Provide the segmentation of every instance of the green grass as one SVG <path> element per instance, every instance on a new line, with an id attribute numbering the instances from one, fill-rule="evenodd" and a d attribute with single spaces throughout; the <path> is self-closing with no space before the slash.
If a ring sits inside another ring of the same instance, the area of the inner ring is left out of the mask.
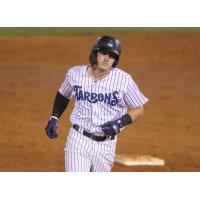
<path id="1" fill-rule="evenodd" d="M 0 27 L 0 36 L 22 36 L 43 35 L 85 35 L 99 33 L 120 32 L 118 33 L 127 32 L 172 32 L 176 31 L 181 32 L 179 31 L 186 32 L 190 32 L 188 31 L 196 32 L 200 32 L 200 28 L 198 27 L 191 28 L 183 27 L 174 27 L 176 28 L 170 27 L 120 27 Z"/>

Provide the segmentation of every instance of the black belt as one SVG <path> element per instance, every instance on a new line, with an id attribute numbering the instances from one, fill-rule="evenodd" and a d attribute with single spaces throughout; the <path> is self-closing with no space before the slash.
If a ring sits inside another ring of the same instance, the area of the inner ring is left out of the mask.
<path id="1" fill-rule="evenodd" d="M 89 137 L 89 138 L 94 140 L 97 141 L 104 141 L 108 139 L 111 140 L 112 140 L 116 137 L 104 136 L 99 136 L 93 135 L 93 134 L 88 132 L 84 130 L 83 133 L 84 136 Z M 75 124 L 74 126 L 73 124 L 73 128 L 77 131 L 79 130 L 79 126 Z"/>

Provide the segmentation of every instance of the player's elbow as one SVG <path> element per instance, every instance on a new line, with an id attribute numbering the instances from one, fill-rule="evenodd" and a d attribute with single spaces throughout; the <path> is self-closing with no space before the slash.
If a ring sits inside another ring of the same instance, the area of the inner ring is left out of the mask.
<path id="1" fill-rule="evenodd" d="M 144 107 L 142 106 L 138 108 L 139 110 L 140 117 L 142 117 L 144 114 Z"/>

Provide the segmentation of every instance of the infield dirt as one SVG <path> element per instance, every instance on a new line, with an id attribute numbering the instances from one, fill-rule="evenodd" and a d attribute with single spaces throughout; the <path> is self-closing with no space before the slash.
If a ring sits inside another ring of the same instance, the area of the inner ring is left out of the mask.
<path id="1" fill-rule="evenodd" d="M 200 61 L 200 33 L 196 32 L 139 32 L 135 33 L 111 34 L 119 39 L 122 44 L 122 55 L 120 61 L 120 68 L 131 74 L 144 94 L 149 98 L 149 102 L 145 107 L 145 114 L 139 121 L 129 126 L 118 136 L 117 153 L 146 154 L 164 159 L 166 163 L 164 167 L 154 166 L 148 166 L 126 167 L 116 163 L 111 171 L 200 171 L 200 134 L 199 130 L 200 120 Z M 64 171 L 64 148 L 68 131 L 70 127 L 69 117 L 73 106 L 72 101 L 60 120 L 58 130 L 59 138 L 55 140 L 47 139 L 44 130 L 50 114 L 55 94 L 63 80 L 66 72 L 71 66 L 82 64 L 88 64 L 88 56 L 92 45 L 99 34 L 86 36 L 54 36 L 0 37 L 0 105 L 1 109 L 0 120 L 0 171 Z"/>

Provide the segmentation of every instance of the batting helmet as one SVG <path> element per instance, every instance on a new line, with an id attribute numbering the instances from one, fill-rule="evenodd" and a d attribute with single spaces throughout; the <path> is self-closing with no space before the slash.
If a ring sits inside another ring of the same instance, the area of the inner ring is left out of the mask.
<path id="1" fill-rule="evenodd" d="M 119 41 L 115 38 L 110 36 L 101 36 L 103 37 L 99 37 L 94 45 L 93 45 L 89 58 L 91 65 L 93 65 L 97 64 L 97 52 L 100 51 L 104 51 L 114 53 L 115 57 L 115 60 L 112 66 L 112 67 L 116 67 L 117 63 L 118 64 L 121 52 L 121 45 Z"/>

